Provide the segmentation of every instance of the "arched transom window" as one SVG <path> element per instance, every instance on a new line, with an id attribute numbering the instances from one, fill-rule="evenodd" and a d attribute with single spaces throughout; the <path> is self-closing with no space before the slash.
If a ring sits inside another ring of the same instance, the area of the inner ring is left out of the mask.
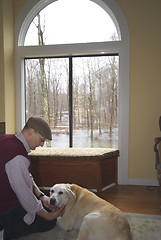
<path id="1" fill-rule="evenodd" d="M 91 1 L 87 0 L 59 0 L 52 3 L 39 12 L 33 20 L 28 29 L 25 39 L 25 45 L 40 45 L 40 39 L 38 39 L 36 28 L 38 30 L 40 35 L 39 37 L 43 38 L 43 43 L 41 40 L 41 44 L 47 45 L 56 44 L 84 43 L 91 42 L 102 42 L 119 40 L 120 37 L 118 33 L 115 25 L 113 21 L 107 12 L 97 4 Z"/>

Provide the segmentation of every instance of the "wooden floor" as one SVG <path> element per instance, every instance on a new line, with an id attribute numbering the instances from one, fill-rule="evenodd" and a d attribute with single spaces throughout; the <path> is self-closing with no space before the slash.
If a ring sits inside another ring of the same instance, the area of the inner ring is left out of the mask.
<path id="1" fill-rule="evenodd" d="M 128 185 L 117 185 L 117 186 L 110 187 L 112 188 L 106 190 L 102 193 L 101 197 L 114 205 L 124 212 L 148 214 L 161 215 L 161 209 L 160 211 L 161 201 L 161 192 L 158 187 L 135 186 Z"/>

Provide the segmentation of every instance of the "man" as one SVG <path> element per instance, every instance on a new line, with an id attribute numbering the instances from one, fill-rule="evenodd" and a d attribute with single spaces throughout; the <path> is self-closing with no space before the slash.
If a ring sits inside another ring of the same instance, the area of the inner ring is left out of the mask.
<path id="1" fill-rule="evenodd" d="M 43 146 L 46 139 L 52 140 L 51 130 L 47 122 L 41 118 L 37 117 L 30 117 L 21 132 L 16 135 L 11 134 L 7 134 L 0 137 L 0 208 L 0 230 L 4 229 L 3 238 L 5 240 L 9 240 L 30 234 L 36 232 L 40 232 L 47 231 L 54 227 L 56 223 L 56 218 L 63 214 L 63 208 L 54 208 L 49 205 L 49 197 L 44 195 L 39 189 L 30 173 L 29 174 L 30 160 L 28 154 L 29 152 L 39 146 Z"/>

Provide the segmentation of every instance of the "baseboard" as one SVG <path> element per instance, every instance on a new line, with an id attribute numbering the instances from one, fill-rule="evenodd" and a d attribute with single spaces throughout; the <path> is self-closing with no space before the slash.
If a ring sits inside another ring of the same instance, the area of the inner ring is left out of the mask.
<path id="1" fill-rule="evenodd" d="M 157 180 L 153 179 L 128 179 L 128 184 L 131 185 L 142 185 L 145 186 L 143 185 L 148 186 L 159 186 L 159 184 Z"/>
<path id="2" fill-rule="evenodd" d="M 113 183 L 109 185 L 103 188 L 102 187 L 102 192 L 116 185 L 117 184 Z M 43 191 L 50 191 L 50 188 L 52 187 L 45 187 L 39 186 L 39 189 Z M 97 192 L 97 190 L 95 189 L 87 189 L 93 192 Z"/>

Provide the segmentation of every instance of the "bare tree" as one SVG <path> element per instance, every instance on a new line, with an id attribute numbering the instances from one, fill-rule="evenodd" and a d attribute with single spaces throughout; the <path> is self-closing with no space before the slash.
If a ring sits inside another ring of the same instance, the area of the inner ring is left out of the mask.
<path id="1" fill-rule="evenodd" d="M 49 106 L 48 102 L 47 89 L 46 75 L 45 70 L 45 58 L 41 58 L 39 59 L 40 69 L 40 77 L 41 81 L 42 99 L 43 102 L 42 107 L 42 117 L 48 121 L 49 123 L 50 121 Z M 38 13 L 37 16 L 38 21 L 37 25 L 35 24 L 37 28 L 38 32 L 38 44 L 40 45 L 44 45 L 45 43 L 44 38 L 45 26 L 45 22 L 44 20 L 43 29 L 41 25 L 40 13 Z"/>
<path id="2" fill-rule="evenodd" d="M 112 57 L 110 62 L 111 78 L 111 86 L 110 103 L 110 119 L 109 123 L 110 129 L 110 137 L 112 137 L 112 131 L 115 119 L 116 116 L 117 118 L 117 86 L 118 88 L 117 79 L 117 67 L 116 60 L 115 56 L 113 57 Z"/>

